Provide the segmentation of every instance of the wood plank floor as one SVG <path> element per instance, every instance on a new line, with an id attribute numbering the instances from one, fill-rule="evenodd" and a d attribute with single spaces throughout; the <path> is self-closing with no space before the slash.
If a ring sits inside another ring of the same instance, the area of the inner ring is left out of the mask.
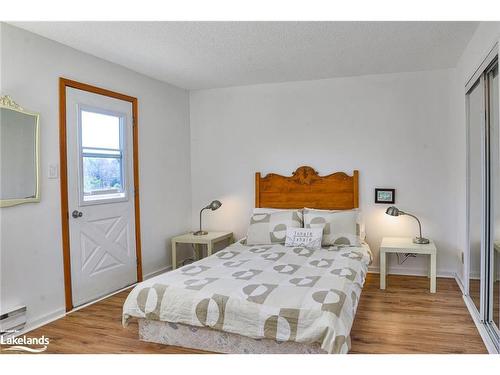
<path id="1" fill-rule="evenodd" d="M 369 274 L 362 293 L 354 324 L 351 332 L 352 344 L 352 353 L 486 353 L 486 349 L 464 304 L 460 290 L 453 279 L 439 278 L 437 284 L 438 292 L 430 295 L 427 277 L 399 276 L 388 276 L 388 286 L 385 291 L 379 290 L 379 279 L 377 274 Z M 43 335 L 51 339 L 47 353 L 170 353 L 175 354 L 204 352 L 182 348 L 138 341 L 137 324 L 132 322 L 126 329 L 121 326 L 121 310 L 128 291 L 125 291 L 68 315 L 61 319 L 30 332 L 27 336 L 36 337 Z"/>
<path id="2" fill-rule="evenodd" d="M 462 298 L 462 294 L 454 279 L 444 278 L 437 278 L 437 293 L 433 294 L 429 293 L 429 281 L 427 277 L 404 276 L 389 275 L 387 279 L 387 290 L 379 290 L 379 277 L 375 274 L 369 274 L 361 295 L 360 301 L 351 333 L 352 345 L 351 353 L 487 353 L 485 346 L 469 313 Z"/>

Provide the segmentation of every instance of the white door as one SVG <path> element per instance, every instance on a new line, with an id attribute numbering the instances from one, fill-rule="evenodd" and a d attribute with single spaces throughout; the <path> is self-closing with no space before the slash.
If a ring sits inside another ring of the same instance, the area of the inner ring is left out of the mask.
<path id="1" fill-rule="evenodd" d="M 72 292 L 73 306 L 79 306 L 137 282 L 137 266 L 135 234 L 133 170 L 133 154 L 132 103 L 72 88 L 66 88 L 67 166 Z"/>

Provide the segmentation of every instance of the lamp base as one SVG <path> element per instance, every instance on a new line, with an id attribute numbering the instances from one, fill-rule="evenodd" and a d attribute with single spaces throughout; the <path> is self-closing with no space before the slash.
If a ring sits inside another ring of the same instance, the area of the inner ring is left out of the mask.
<path id="1" fill-rule="evenodd" d="M 417 244 L 428 244 L 430 243 L 429 239 L 421 237 L 415 237 L 413 240 L 414 243 Z"/>
<path id="2" fill-rule="evenodd" d="M 201 230 L 199 231 L 193 232 L 193 235 L 197 236 L 206 235 L 209 233 L 207 231 L 203 231 Z"/>

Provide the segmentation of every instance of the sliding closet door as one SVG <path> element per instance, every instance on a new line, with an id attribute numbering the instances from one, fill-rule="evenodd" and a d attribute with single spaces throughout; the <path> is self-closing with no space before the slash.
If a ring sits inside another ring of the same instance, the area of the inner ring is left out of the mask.
<path id="1" fill-rule="evenodd" d="M 468 267 L 468 282 L 465 300 L 476 323 L 481 325 L 491 338 L 488 342 L 489 350 L 500 352 L 500 191 L 500 134 L 499 113 L 498 44 L 494 47 L 466 85 L 467 130 L 468 176 L 467 193 L 468 204 L 467 208 L 468 216 L 468 255 L 466 259 Z"/>
<path id="2" fill-rule="evenodd" d="M 482 258 L 481 254 L 485 243 L 484 229 L 485 219 L 485 214 L 483 209 L 485 200 L 484 177 L 484 134 L 485 130 L 484 107 L 484 92 L 482 88 L 482 79 L 478 79 L 475 85 L 471 88 L 467 94 L 468 146 L 468 222 L 469 256 L 468 260 L 469 268 L 469 294 L 478 311 L 480 311 L 482 301 L 481 294 L 481 285 L 480 278 L 481 274 Z"/>
<path id="3" fill-rule="evenodd" d="M 491 219 L 490 233 L 491 243 L 489 257 L 490 261 L 489 268 L 490 272 L 488 297 L 490 301 L 488 314 L 489 319 L 497 328 L 500 327 L 500 140 L 499 117 L 499 105 L 500 101 L 499 94 L 498 65 L 497 63 L 487 74 L 488 107 L 487 108 L 488 120 L 490 131 L 490 174 L 491 186 L 490 190 L 491 212 L 490 211 Z"/>

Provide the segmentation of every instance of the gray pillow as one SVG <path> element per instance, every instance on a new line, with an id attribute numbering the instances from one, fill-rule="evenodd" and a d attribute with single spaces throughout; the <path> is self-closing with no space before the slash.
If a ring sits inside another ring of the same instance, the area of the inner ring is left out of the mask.
<path id="1" fill-rule="evenodd" d="M 320 210 L 304 209 L 304 228 L 313 228 L 322 227 L 323 229 L 322 246 L 329 246 L 334 245 L 343 246 L 360 246 L 359 227 L 357 224 L 358 218 L 358 212 L 354 210 L 338 211 L 330 211 Z"/>
<path id="2" fill-rule="evenodd" d="M 286 211 L 279 211 L 264 213 L 254 213 L 251 218 L 247 236 L 247 245 L 261 245 L 268 244 L 285 243 L 286 235 L 286 231 L 288 227 L 293 228 L 303 228 L 303 222 L 299 210 L 288 210 Z"/>

